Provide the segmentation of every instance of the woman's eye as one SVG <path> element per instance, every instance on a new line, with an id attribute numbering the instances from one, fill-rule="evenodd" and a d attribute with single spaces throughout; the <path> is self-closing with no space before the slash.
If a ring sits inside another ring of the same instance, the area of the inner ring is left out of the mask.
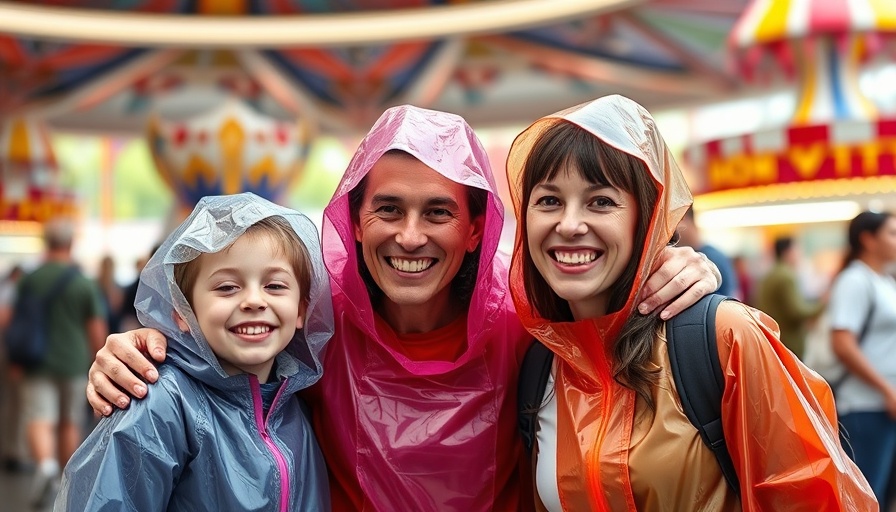
<path id="1" fill-rule="evenodd" d="M 544 196 L 537 199 L 535 204 L 541 206 L 556 206 L 560 204 L 558 199 L 553 196 Z"/>
<path id="2" fill-rule="evenodd" d="M 594 198 L 591 202 L 591 204 L 596 207 L 603 208 L 613 207 L 618 205 L 615 201 L 608 197 L 604 196 Z"/>

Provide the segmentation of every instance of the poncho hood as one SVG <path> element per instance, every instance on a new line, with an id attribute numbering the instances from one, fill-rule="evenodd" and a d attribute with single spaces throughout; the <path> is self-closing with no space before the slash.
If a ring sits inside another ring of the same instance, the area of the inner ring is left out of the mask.
<path id="1" fill-rule="evenodd" d="M 634 285 L 623 308 L 600 318 L 560 323 L 547 321 L 531 305 L 523 283 L 521 222 L 519 222 L 511 269 L 511 292 L 518 314 L 525 327 L 584 377 L 606 375 L 609 370 L 607 352 L 615 342 L 621 328 L 636 306 L 635 301 L 657 257 L 670 240 L 680 220 L 692 202 L 692 197 L 684 177 L 661 136 L 651 115 L 642 107 L 628 98 L 612 95 L 576 106 L 539 119 L 515 139 L 508 156 L 507 171 L 514 208 L 517 218 L 522 214 L 522 175 L 525 163 L 533 146 L 545 130 L 558 123 L 571 123 L 583 129 L 610 146 L 639 159 L 659 191 L 657 203 L 647 232 L 644 250 L 635 246 L 635 254 L 641 253 Z"/>
<path id="2" fill-rule="evenodd" d="M 401 150 L 411 155 L 446 178 L 463 185 L 488 191 L 488 197 L 477 279 L 469 310 L 478 314 L 468 316 L 468 349 L 454 362 L 414 362 L 389 347 L 385 347 L 408 371 L 420 375 L 443 373 L 463 365 L 483 351 L 483 340 L 487 339 L 493 327 L 489 320 L 504 303 L 506 267 L 495 259 L 503 223 L 503 210 L 486 152 L 468 124 L 457 115 L 405 105 L 387 109 L 360 144 L 324 214 L 323 237 L 326 264 L 331 276 L 337 310 L 372 339 L 379 340 L 374 323 L 374 309 L 358 269 L 358 258 L 348 197 L 349 192 L 361 182 L 381 156 L 390 150 Z"/>
<path id="3" fill-rule="evenodd" d="M 319 354 L 334 332 L 330 288 L 323 262 L 316 227 L 307 217 L 295 211 L 277 205 L 250 193 L 228 196 L 212 196 L 203 198 L 184 222 L 170 234 L 151 258 L 141 273 L 136 302 L 138 318 L 143 325 L 161 331 L 168 339 L 168 357 L 191 376 L 212 387 L 222 389 L 245 389 L 248 375 L 227 376 L 200 330 L 195 314 L 174 279 L 174 265 L 195 259 L 202 253 L 218 252 L 228 247 L 252 225 L 267 217 L 278 216 L 286 220 L 304 243 L 310 256 L 311 280 L 304 328 L 298 331 L 284 351 L 277 357 L 276 370 L 278 378 L 289 377 L 289 392 L 304 389 L 319 380 L 323 372 Z M 173 320 L 175 312 L 187 321 L 190 331 L 182 333 Z"/>

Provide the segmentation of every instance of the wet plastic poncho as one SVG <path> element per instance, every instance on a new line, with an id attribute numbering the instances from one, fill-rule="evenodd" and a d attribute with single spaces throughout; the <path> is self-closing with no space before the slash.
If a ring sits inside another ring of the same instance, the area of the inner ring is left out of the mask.
<path id="1" fill-rule="evenodd" d="M 56 510 L 188 510 L 317 511 L 330 509 L 325 465 L 297 392 L 318 381 L 323 371 L 318 355 L 332 334 L 333 322 L 329 286 L 315 226 L 306 216 L 248 194 L 203 198 L 191 214 L 155 253 L 141 274 L 136 303 L 139 319 L 146 326 L 160 330 L 168 339 L 168 361 L 159 367 L 160 378 L 144 400 L 133 401 L 130 408 L 103 419 L 67 465 Z M 311 262 L 312 289 L 301 291 L 309 297 L 304 326 L 276 358 L 275 371 L 281 385 L 265 418 L 263 414 L 259 382 L 255 375 L 226 375 L 201 333 L 196 318 L 173 278 L 173 265 L 194 259 L 202 252 L 217 252 L 228 246 L 251 225 L 273 215 L 286 219 L 306 246 Z M 172 317 L 175 311 L 188 321 L 190 333 L 179 331 Z"/>
<path id="2" fill-rule="evenodd" d="M 625 321 L 634 312 L 635 298 L 659 252 L 665 247 L 692 198 L 686 184 L 647 110 L 621 96 L 609 96 L 542 118 L 517 137 L 508 156 L 507 171 L 517 217 L 523 214 L 521 175 L 528 154 L 541 133 L 557 122 L 572 122 L 613 147 L 641 159 L 660 191 L 633 287 L 623 309 L 599 318 L 563 323 L 549 322 L 532 309 L 523 285 L 521 235 L 518 231 L 511 269 L 511 292 L 524 326 L 556 354 L 555 387 L 557 406 L 557 485 L 561 504 L 567 510 L 624 511 L 689 510 L 738 510 L 761 511 L 804 510 L 878 510 L 869 486 L 840 447 L 831 390 L 819 376 L 801 364 L 777 339 L 777 327 L 768 316 L 739 303 L 723 302 L 717 316 L 717 336 L 725 383 L 721 412 L 725 438 L 740 480 L 742 504 L 727 487 L 715 460 L 683 413 L 670 375 L 663 334 L 656 342 L 653 362 L 663 370 L 653 395 L 658 406 L 653 416 L 634 392 L 615 381 L 611 373 L 611 350 Z"/>
<path id="3" fill-rule="evenodd" d="M 398 510 L 457 511 L 516 510 L 520 494 L 518 464 L 522 447 L 515 425 L 515 385 L 520 357 L 531 337 L 521 328 L 506 290 L 506 266 L 495 258 L 504 216 L 485 151 L 465 120 L 455 115 L 406 106 L 387 109 L 361 143 L 324 214 L 323 245 L 333 291 L 336 332 L 325 353 L 323 378 L 311 395 L 315 426 L 330 471 L 334 510 Z M 374 308 L 361 277 L 347 194 L 360 182 L 380 157 L 390 149 L 405 151 L 450 180 L 489 192 L 476 286 L 469 306 L 466 350 L 453 362 L 411 360 L 388 344 L 377 332 Z"/>

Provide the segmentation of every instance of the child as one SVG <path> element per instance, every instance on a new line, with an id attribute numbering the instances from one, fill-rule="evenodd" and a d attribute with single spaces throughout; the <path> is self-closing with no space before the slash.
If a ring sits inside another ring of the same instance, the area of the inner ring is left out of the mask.
<path id="1" fill-rule="evenodd" d="M 330 289 L 322 260 L 316 228 L 307 217 L 247 193 L 233 196 L 206 197 L 155 253 L 141 274 L 136 306 L 141 324 L 161 330 L 169 339 L 168 364 L 159 366 L 159 385 L 128 412 L 105 417 L 66 465 L 56 510 L 264 510 L 268 511 L 329 510 L 326 467 L 296 392 L 315 383 L 323 373 L 318 354 L 332 333 L 333 324 Z"/>

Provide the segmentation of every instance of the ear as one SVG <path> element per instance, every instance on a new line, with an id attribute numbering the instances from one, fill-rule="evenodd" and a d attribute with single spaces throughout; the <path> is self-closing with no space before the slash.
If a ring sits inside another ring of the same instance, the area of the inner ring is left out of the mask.
<path id="1" fill-rule="evenodd" d="M 482 214 L 472 220 L 466 249 L 468 253 L 474 251 L 479 245 L 483 236 L 484 228 L 485 214 Z"/>
<path id="2" fill-rule="evenodd" d="M 298 330 L 303 328 L 304 324 L 304 317 L 307 311 L 307 305 L 303 299 L 298 312 L 296 323 L 296 329 Z"/>
<path id="3" fill-rule="evenodd" d="M 361 228 L 359 224 L 355 222 L 352 223 L 352 224 L 356 242 L 361 242 L 361 238 L 362 232 Z"/>
<path id="4" fill-rule="evenodd" d="M 174 321 L 178 327 L 182 332 L 189 332 L 189 326 L 180 314 L 176 311 L 172 311 L 172 317 Z"/>

